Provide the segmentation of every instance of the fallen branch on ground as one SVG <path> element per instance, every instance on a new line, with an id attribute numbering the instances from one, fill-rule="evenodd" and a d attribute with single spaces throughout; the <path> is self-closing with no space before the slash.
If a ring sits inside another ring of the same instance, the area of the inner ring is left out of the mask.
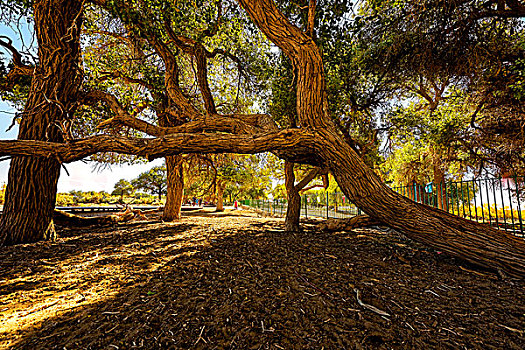
<path id="1" fill-rule="evenodd" d="M 321 223 L 316 227 L 320 230 L 327 231 L 338 231 L 351 230 L 357 228 L 375 225 L 381 224 L 376 220 L 367 215 L 359 215 L 348 219 L 329 219 Z"/>
<path id="2" fill-rule="evenodd" d="M 53 217 L 55 224 L 62 226 L 71 226 L 80 227 L 96 225 L 109 225 L 117 223 L 130 221 L 136 217 L 136 215 L 130 207 L 127 210 L 121 213 L 109 215 L 93 217 L 86 217 L 73 214 L 62 211 L 55 208 Z"/>

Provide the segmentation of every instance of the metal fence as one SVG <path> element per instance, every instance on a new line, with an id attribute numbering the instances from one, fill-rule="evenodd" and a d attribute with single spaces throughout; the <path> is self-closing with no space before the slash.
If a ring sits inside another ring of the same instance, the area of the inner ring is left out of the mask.
<path id="1" fill-rule="evenodd" d="M 301 216 L 305 217 L 340 218 L 347 218 L 362 214 L 360 209 L 352 203 L 348 201 L 343 193 L 326 193 L 319 194 L 307 194 L 301 196 Z M 242 204 L 277 216 L 285 216 L 287 208 L 287 200 L 281 199 L 268 200 L 258 199 L 241 201 Z"/>
<path id="2" fill-rule="evenodd" d="M 462 181 L 454 181 L 438 184 L 430 183 L 423 185 L 402 186 L 392 188 L 397 192 L 417 202 L 439 208 L 453 214 L 475 221 L 488 224 L 521 236 L 525 236 L 525 182 L 523 177 L 515 177 L 511 178 L 495 178 L 477 179 Z M 301 201 L 301 217 L 346 218 L 361 214 L 361 210 L 347 200 L 342 193 L 326 193 L 320 193 L 303 195 Z M 287 205 L 286 199 L 259 200 L 243 200 L 243 204 L 272 214 L 285 216 Z"/>
<path id="3" fill-rule="evenodd" d="M 525 232 L 525 184 L 524 177 L 515 177 L 511 178 L 495 178 L 475 179 L 464 181 L 452 181 L 444 183 L 396 187 L 392 188 L 399 193 L 417 202 L 432 206 L 471 220 L 489 224 L 495 227 L 523 236 Z"/>

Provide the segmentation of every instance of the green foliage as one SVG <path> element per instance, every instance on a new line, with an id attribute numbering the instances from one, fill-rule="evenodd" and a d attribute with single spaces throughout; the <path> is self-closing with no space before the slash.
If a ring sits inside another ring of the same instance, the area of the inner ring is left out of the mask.
<path id="1" fill-rule="evenodd" d="M 93 191 L 71 191 L 68 193 L 57 193 L 56 206 L 100 205 L 113 205 L 121 202 L 120 194 L 116 195 L 111 195 L 104 191 L 99 192 Z M 155 202 L 155 198 L 149 194 L 141 193 L 135 193 L 131 199 L 130 204 L 151 204 Z"/>
<path id="2" fill-rule="evenodd" d="M 371 77 L 380 78 L 380 84 L 372 92 L 378 92 L 379 112 L 386 115 L 390 109 L 400 117 L 388 120 L 386 127 L 411 124 L 416 139 L 431 141 L 445 163 L 452 157 L 463 163 L 460 168 L 474 167 L 479 170 L 490 163 L 493 170 L 519 168 L 522 163 L 525 139 L 516 132 L 517 126 L 524 119 L 522 84 L 524 46 L 523 23 L 519 20 L 497 17 L 479 17 L 480 9 L 485 8 L 482 1 L 457 1 L 449 2 L 419 1 L 364 1 L 354 23 L 355 43 L 353 56 L 359 70 L 351 69 L 367 80 Z M 447 117 L 445 109 L 452 110 L 455 121 Z M 414 105 L 425 113 L 414 113 Z M 452 148 L 452 139 L 459 140 Z M 478 122 L 467 126 L 471 119 Z M 440 111 L 442 104 L 447 106 Z M 429 116 L 434 118 L 431 124 Z"/>
<path id="3" fill-rule="evenodd" d="M 142 173 L 136 178 L 131 181 L 133 187 L 158 196 L 161 201 L 162 195 L 166 193 L 167 188 L 166 167 L 164 166 L 156 166 L 147 171 Z"/>
<path id="4" fill-rule="evenodd" d="M 120 179 L 114 186 L 114 191 L 110 194 L 120 196 L 121 200 L 123 200 L 123 197 L 133 195 L 134 191 L 134 188 L 132 184 L 128 181 L 124 179 Z"/>
<path id="5" fill-rule="evenodd" d="M 297 123 L 297 113 L 296 109 L 297 99 L 297 92 L 292 65 L 287 57 L 282 54 L 274 60 L 276 65 L 272 79 L 272 92 L 271 101 L 268 106 L 269 112 L 279 125 L 283 127 L 294 127 Z"/>

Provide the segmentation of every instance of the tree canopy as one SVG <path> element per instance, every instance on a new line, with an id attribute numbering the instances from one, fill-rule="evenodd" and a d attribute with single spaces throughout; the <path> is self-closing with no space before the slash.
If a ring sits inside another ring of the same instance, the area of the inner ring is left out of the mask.
<path id="1" fill-rule="evenodd" d="M 449 2 L 369 1 L 354 9 L 335 1 L 276 2 L 271 0 L 239 1 L 143 1 L 97 0 L 86 6 L 80 1 L 39 0 L 33 4 L 39 47 L 39 61 L 34 69 L 13 61 L 18 75 L 34 75 L 22 119 L 23 131 L 17 141 L 0 141 L 0 155 L 16 156 L 18 169 L 29 169 L 22 177 L 42 184 L 42 189 L 54 186 L 33 176 L 44 173 L 44 164 L 26 165 L 34 159 L 48 161 L 56 173 L 61 163 L 77 160 L 102 152 L 137 155 L 150 159 L 184 153 L 239 153 L 252 154 L 270 151 L 289 162 L 310 164 L 330 172 L 347 197 L 369 215 L 417 240 L 471 261 L 519 275 L 524 273 L 524 243 L 515 237 L 413 202 L 389 189 L 378 176 L 374 159 L 366 158 L 378 148 L 378 120 L 401 106 L 404 125 L 392 123 L 384 128 L 400 130 L 414 122 L 423 134 L 436 141 L 434 150 L 455 146 L 454 142 L 442 137 L 455 121 L 434 127 L 441 120 L 439 107 L 459 96 L 467 97 L 465 104 L 470 107 L 470 135 L 476 142 L 473 154 L 485 158 L 506 155 L 508 159 L 519 159 L 520 152 L 515 146 L 524 143 L 511 123 L 520 119 L 522 39 L 521 22 L 513 19 L 522 15 L 522 7 L 514 1 L 455 1 Z M 263 78 L 268 76 L 268 56 L 288 57 L 295 98 L 295 115 L 282 118 L 295 123 L 278 123 L 261 108 L 270 94 Z M 122 73 L 106 75 L 95 69 L 98 65 L 81 65 L 80 52 L 90 53 L 83 45 L 82 20 L 91 7 L 111 20 L 110 35 L 94 33 L 92 38 L 117 49 L 104 58 L 114 66 L 123 65 Z M 87 107 L 96 112 L 100 107 L 104 120 L 95 132 L 77 139 L 68 134 L 68 124 L 78 122 L 78 112 Z M 22 193 L 26 187 L 8 186 L 6 200 L 8 210 L 2 218 L 3 225 L 15 231 L 15 222 L 23 215 L 11 209 L 20 204 L 11 193 Z M 124 65 L 124 57 L 147 61 L 153 72 Z M 147 117 L 159 111 L 177 123 L 156 125 Z M 152 137 L 108 133 L 107 128 L 119 128 L 124 126 Z M 45 11 L 52 2 L 61 17 L 59 28 L 51 26 L 52 15 Z M 490 109 L 494 104 L 497 111 L 514 111 L 518 117 L 505 119 Z M 121 79 L 132 81 L 136 88 L 122 89 L 112 83 Z M 121 45 L 113 41 L 116 35 L 132 40 L 133 45 Z M 501 142 L 496 150 L 488 141 L 499 142 L 508 138 L 514 142 Z M 498 134 L 488 127 L 502 124 L 502 132 Z M 416 106 L 423 102 L 427 113 L 419 113 Z M 244 103 L 229 103 L 244 97 Z M 251 88 L 258 94 L 244 94 Z M 47 200 L 45 216 L 52 202 Z"/>

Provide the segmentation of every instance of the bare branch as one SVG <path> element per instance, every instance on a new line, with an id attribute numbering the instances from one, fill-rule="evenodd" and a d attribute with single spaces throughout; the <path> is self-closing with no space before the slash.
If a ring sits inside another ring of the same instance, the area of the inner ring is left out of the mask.
<path id="1" fill-rule="evenodd" d="M 308 26 L 307 30 L 308 34 L 311 38 L 313 38 L 315 22 L 315 18 L 316 2 L 315 0 L 309 0 L 308 13 Z"/>
<path id="2" fill-rule="evenodd" d="M 9 50 L 12 54 L 13 58 L 13 63 L 19 75 L 33 75 L 34 67 L 27 65 L 22 62 L 22 56 L 18 50 L 12 45 L 12 41 L 9 37 L 5 36 L 0 36 L 0 46 L 2 46 Z M 7 38 L 7 41 L 3 40 Z"/>
<path id="3" fill-rule="evenodd" d="M 306 186 L 318 175 L 321 170 L 322 169 L 316 168 L 314 168 L 306 174 L 304 178 L 297 184 L 295 186 L 296 190 L 299 191 L 303 189 Z"/>
<path id="4" fill-rule="evenodd" d="M 9 37 L 5 36 L 0 36 L 0 45 L 10 51 L 12 55 L 13 59 L 13 68 L 7 75 L 4 80 L 0 85 L 0 90 L 8 91 L 12 90 L 18 78 L 22 76 L 32 76 L 34 73 L 34 67 L 27 65 L 22 62 L 22 56 L 18 50 L 12 45 L 12 41 Z"/>

